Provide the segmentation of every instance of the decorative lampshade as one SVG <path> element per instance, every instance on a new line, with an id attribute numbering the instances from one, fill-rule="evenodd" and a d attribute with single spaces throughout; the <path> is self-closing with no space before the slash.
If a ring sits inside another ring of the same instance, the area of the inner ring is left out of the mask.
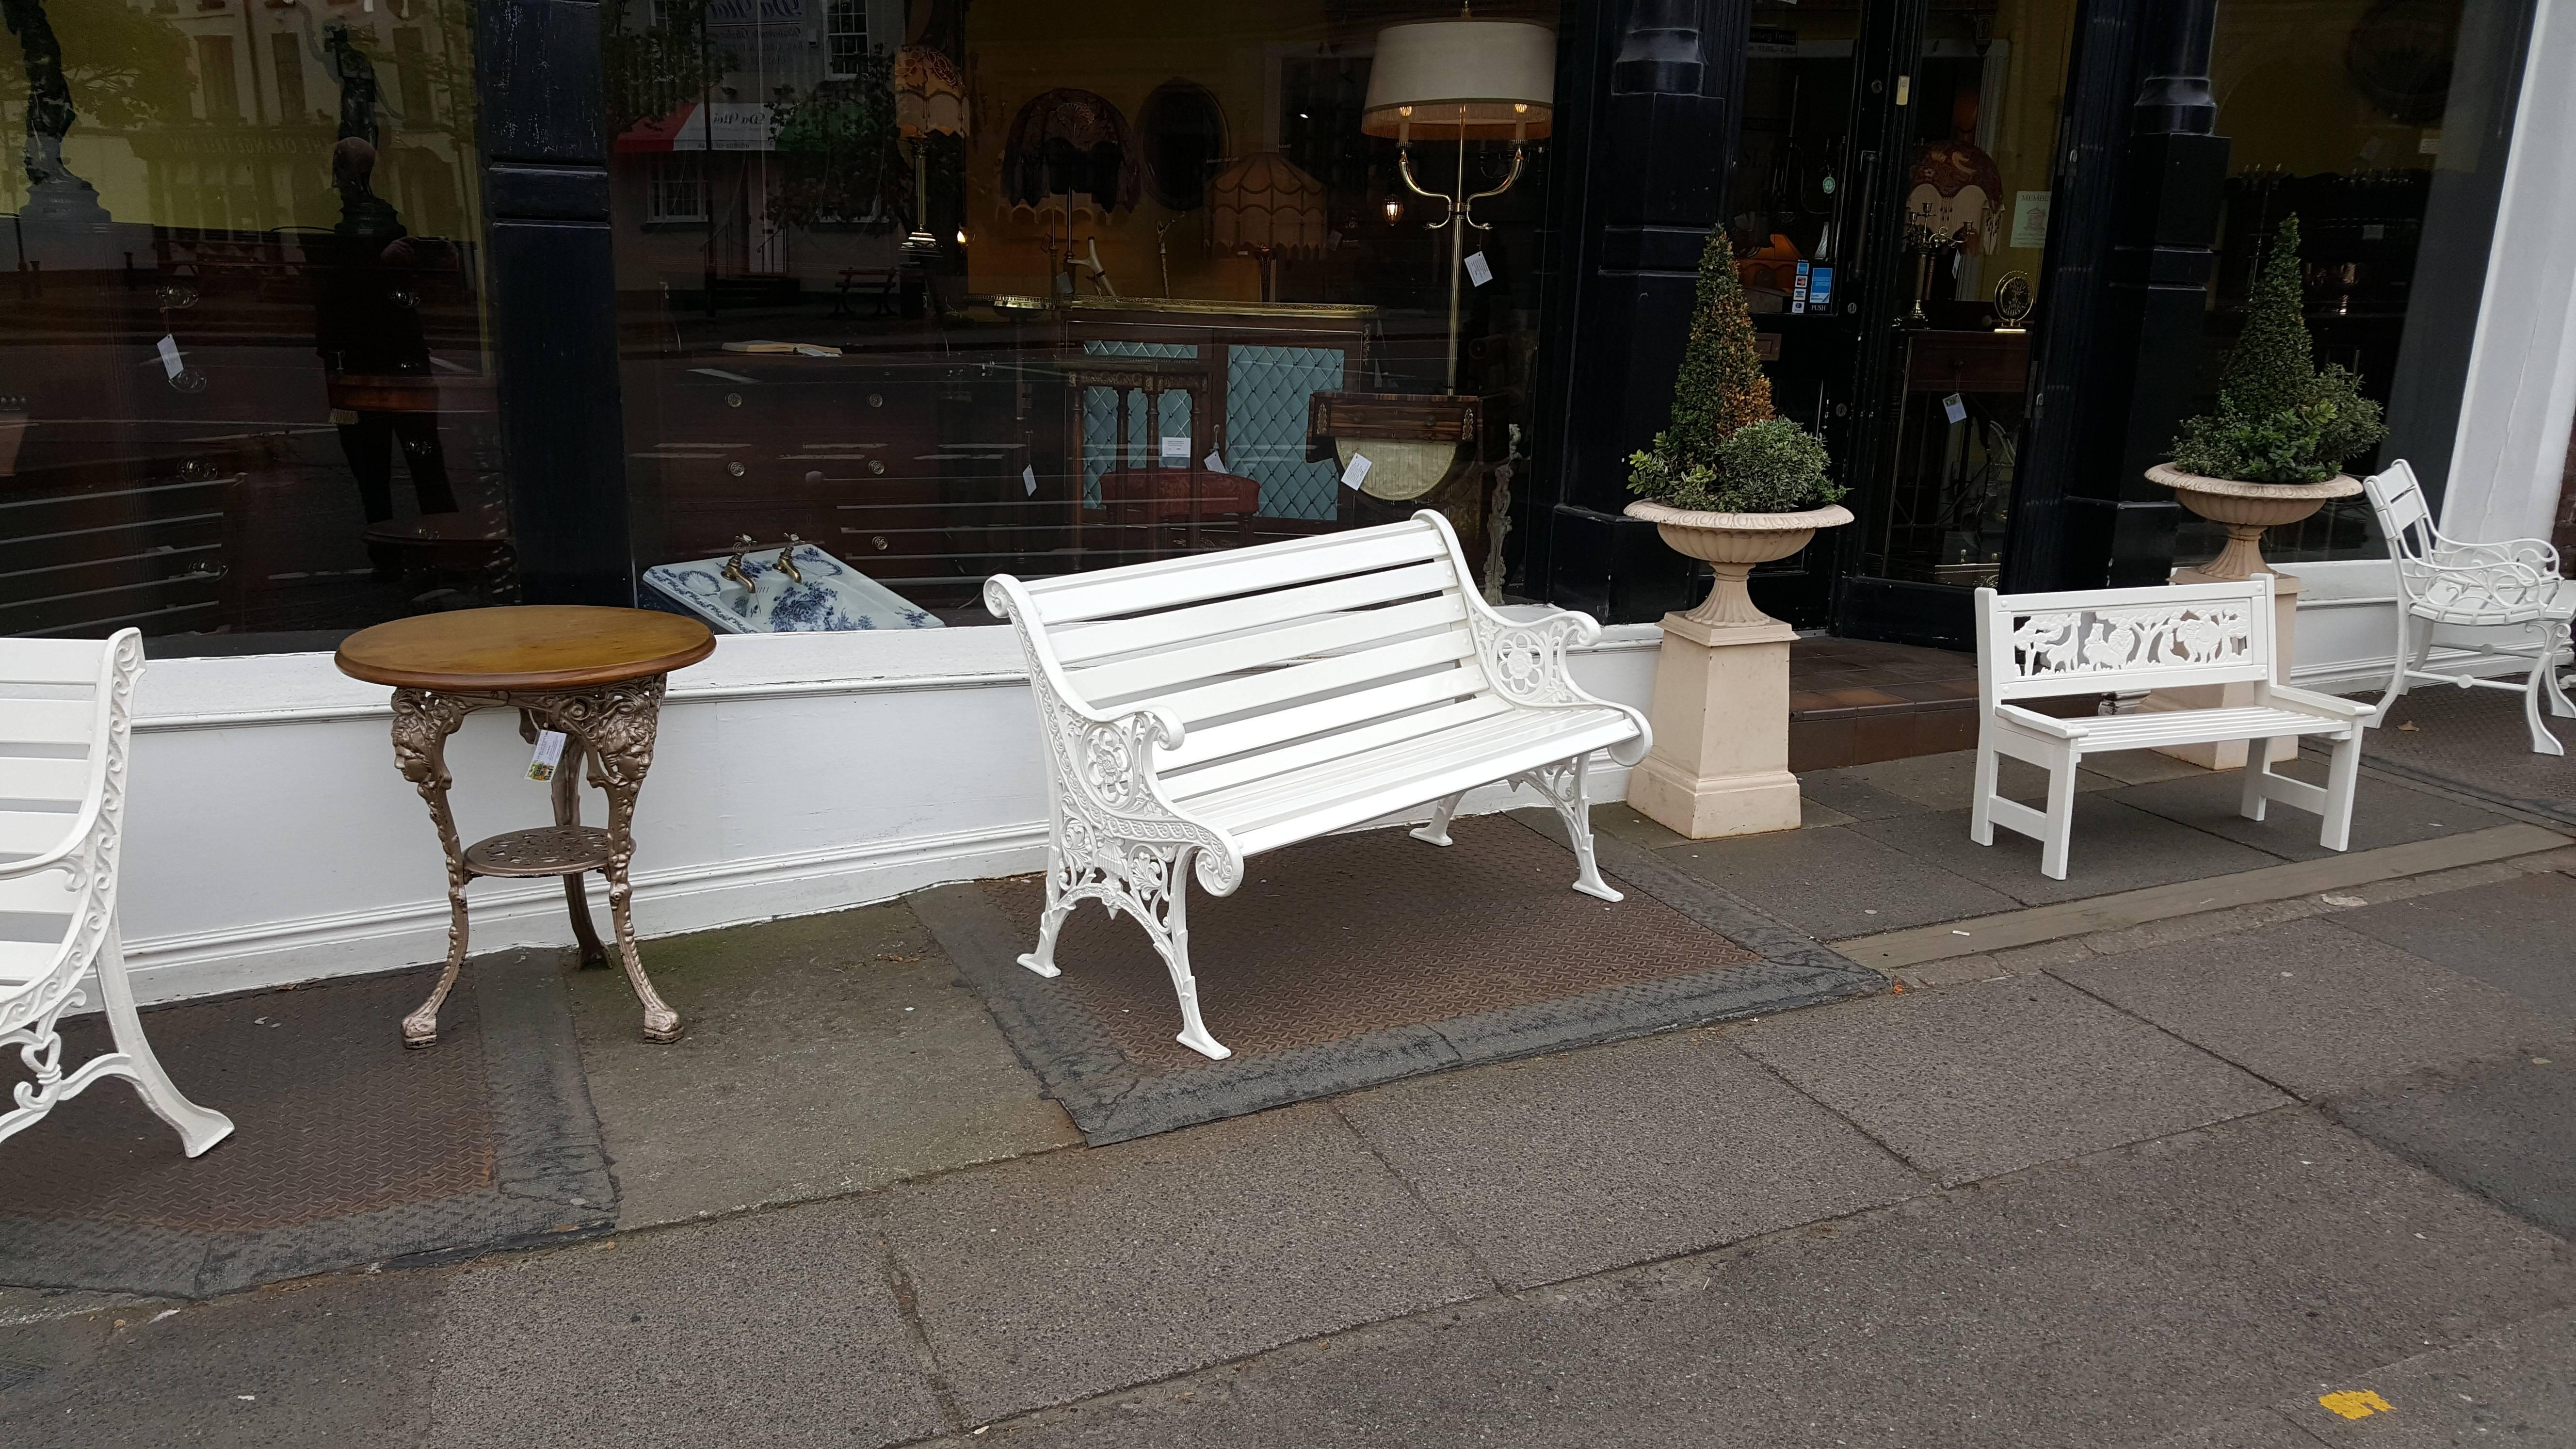
<path id="1" fill-rule="evenodd" d="M 1555 65 L 1553 32 L 1535 23 L 1460 19 L 1395 24 L 1379 32 L 1361 119 L 1364 133 L 1394 138 L 1408 130 L 1413 138 L 1444 141 L 1537 139 L 1549 135 Z"/>
<path id="2" fill-rule="evenodd" d="M 1264 255 L 1287 253 L 1313 255 L 1321 251 L 1325 236 L 1325 189 L 1319 181 L 1276 152 L 1263 152 L 1244 157 L 1219 174 L 1211 186 L 1213 242 L 1234 252 Z"/>
<path id="3" fill-rule="evenodd" d="M 907 46 L 896 53 L 894 68 L 896 115 L 900 134 L 911 139 L 933 134 L 968 135 L 968 111 L 964 81 L 953 60 L 943 52 L 928 46 Z"/>

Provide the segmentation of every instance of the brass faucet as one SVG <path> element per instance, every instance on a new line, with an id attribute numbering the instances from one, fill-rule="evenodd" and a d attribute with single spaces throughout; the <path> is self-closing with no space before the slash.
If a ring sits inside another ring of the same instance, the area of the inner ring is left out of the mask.
<path id="1" fill-rule="evenodd" d="M 747 590 L 754 589 L 754 584 L 744 567 L 745 554 L 757 545 L 755 540 L 747 534 L 741 534 L 734 540 L 735 550 L 719 573 L 722 578 L 739 584 Z"/>
<path id="2" fill-rule="evenodd" d="M 781 546 L 776 565 L 793 582 L 800 585 L 805 582 L 792 557 L 794 550 L 803 543 L 798 534 L 791 532 L 785 535 L 785 543 Z"/>

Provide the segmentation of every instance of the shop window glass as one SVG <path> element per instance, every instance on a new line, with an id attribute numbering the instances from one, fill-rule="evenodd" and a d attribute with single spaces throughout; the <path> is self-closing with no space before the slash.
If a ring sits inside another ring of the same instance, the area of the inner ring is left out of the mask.
<path id="1" fill-rule="evenodd" d="M 155 650 L 327 646 L 330 635 L 400 615 L 509 599 L 514 577 L 487 350 L 470 0 L 410 0 L 400 5 L 161 4 L 145 0 L 11 0 L 8 38 L 0 40 L 0 171 L 0 313 L 0 633 L 96 637 L 131 624 L 155 636 Z"/>
<path id="2" fill-rule="evenodd" d="M 1524 393 L 1532 368 L 1552 101 L 1554 4 L 1479 4 L 1477 23 L 1513 22 L 1534 46 L 1532 109 L 1442 132 L 1427 111 L 1410 143 L 1415 178 L 1435 192 L 1497 192 L 1512 174 L 1517 124 L 1525 163 L 1510 187 L 1480 201 L 1457 254 L 1442 202 L 1406 188 L 1396 138 L 1366 116 L 1380 34 L 1393 24 L 1457 20 L 1454 3 L 1211 5 L 1157 0 L 1102 8 L 1008 0 L 606 0 L 612 185 L 636 572 L 645 603 L 698 612 L 724 628 L 989 624 L 979 590 L 992 573 L 1046 576 L 1445 512 L 1497 588 L 1505 581 L 1491 519 L 1528 441 Z M 827 601 L 761 565 L 792 534 L 847 582 Z M 750 568 L 726 568 L 747 538 Z"/>
<path id="3" fill-rule="evenodd" d="M 2230 170 L 2203 357 L 2201 402 L 2214 402 L 2218 373 L 2241 327 L 2258 257 L 2289 213 L 2300 217 L 2307 320 L 2318 361 L 2350 367 L 2387 411 L 2392 436 L 2376 453 L 2345 465 L 2356 476 L 2402 456 L 2438 491 L 2446 476 L 2518 84 L 2527 5 L 2462 5 L 2456 0 L 2232 0 L 2219 11 L 2212 66 L 2219 132 L 2231 139 Z M 2334 503 L 2297 528 L 2274 530 L 2265 547 L 2276 561 L 2385 557 L 2367 501 L 2358 498 Z M 2210 557 L 2224 540 L 2216 525 L 2187 520 L 2179 556 Z"/>

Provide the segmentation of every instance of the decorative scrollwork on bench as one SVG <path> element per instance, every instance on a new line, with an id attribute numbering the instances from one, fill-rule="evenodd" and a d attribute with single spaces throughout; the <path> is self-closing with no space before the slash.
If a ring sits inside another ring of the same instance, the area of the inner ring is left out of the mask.
<path id="1" fill-rule="evenodd" d="M 1598 635 L 1598 626 L 1585 615 L 1558 613 L 1527 623 L 1513 623 L 1475 612 L 1470 614 L 1470 625 L 1481 662 L 1498 693 L 1515 703 L 1540 705 L 1582 703 L 1568 673 L 1566 650 L 1587 643 Z"/>

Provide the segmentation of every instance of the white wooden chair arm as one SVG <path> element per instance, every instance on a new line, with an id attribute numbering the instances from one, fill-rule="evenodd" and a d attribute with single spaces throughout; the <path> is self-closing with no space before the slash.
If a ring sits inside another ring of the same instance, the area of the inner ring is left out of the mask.
<path id="1" fill-rule="evenodd" d="M 2339 720 L 2358 720 L 2373 713 L 2374 706 L 2274 682 L 2264 689 L 2265 702 L 2278 707 Z"/>
<path id="2" fill-rule="evenodd" d="M 2008 702 L 1998 705 L 1995 716 L 2001 721 L 2057 739 L 2072 741 L 2086 738 L 2090 730 L 2085 724 L 2039 713 Z"/>

